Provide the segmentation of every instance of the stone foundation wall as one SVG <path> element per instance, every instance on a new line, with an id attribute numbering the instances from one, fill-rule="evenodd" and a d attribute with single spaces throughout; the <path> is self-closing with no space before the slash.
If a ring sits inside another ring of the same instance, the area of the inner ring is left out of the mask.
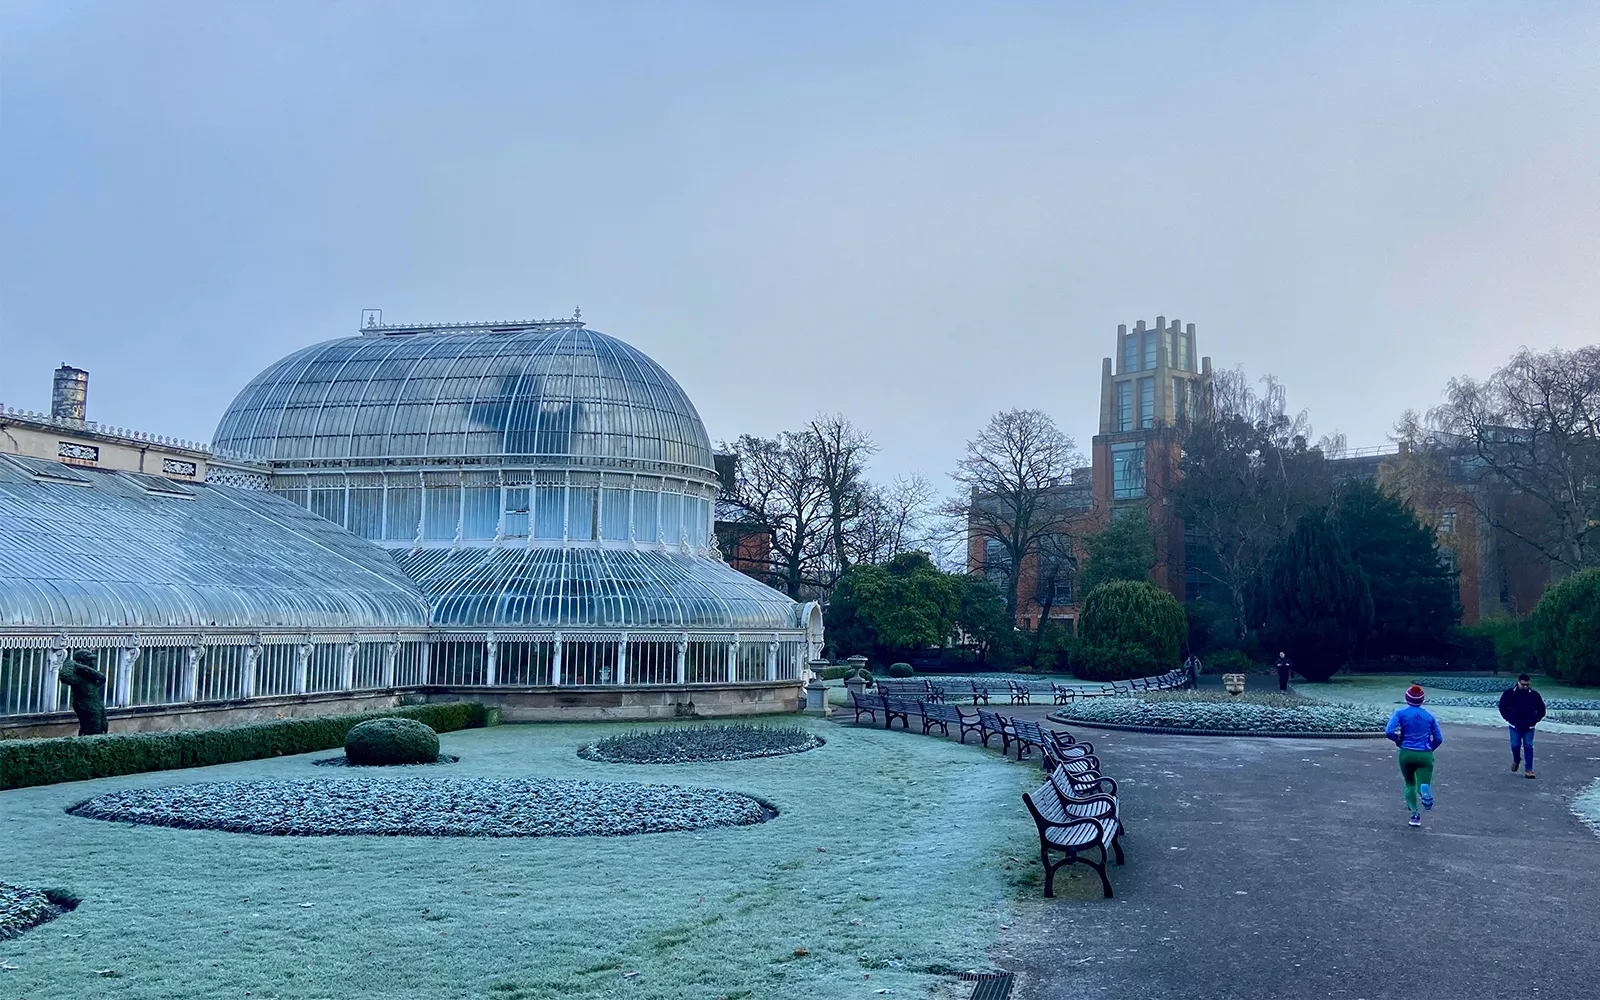
<path id="1" fill-rule="evenodd" d="M 110 732 L 137 732 L 224 727 L 287 718 L 379 710 L 397 707 L 404 701 L 476 701 L 501 708 L 502 722 L 661 720 L 744 716 L 798 711 L 803 692 L 799 681 L 662 687 L 642 686 L 506 688 L 454 687 L 405 688 L 286 696 L 239 701 L 107 709 Z M 75 736 L 78 723 L 72 712 L 11 716 L 0 719 L 0 739 Z"/>

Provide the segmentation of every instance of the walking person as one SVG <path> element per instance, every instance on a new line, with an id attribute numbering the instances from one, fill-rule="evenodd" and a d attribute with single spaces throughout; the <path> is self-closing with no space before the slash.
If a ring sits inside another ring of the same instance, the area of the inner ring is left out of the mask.
<path id="1" fill-rule="evenodd" d="M 1499 701 L 1499 712 L 1508 724 L 1512 755 L 1511 771 L 1515 773 L 1526 762 L 1525 777 L 1531 779 L 1536 777 L 1534 769 L 1534 728 L 1546 715 L 1546 707 L 1541 695 L 1531 687 L 1530 676 L 1525 673 L 1520 675 L 1515 686 L 1505 690 Z"/>
<path id="2" fill-rule="evenodd" d="M 1405 693 L 1406 707 L 1395 710 L 1389 721 L 1384 734 L 1398 746 L 1398 763 L 1405 782 L 1405 800 L 1410 813 L 1409 825 L 1416 828 L 1422 825 L 1418 804 L 1424 810 L 1431 810 L 1434 804 L 1432 785 L 1434 765 L 1433 752 L 1444 742 L 1435 716 L 1421 707 L 1425 699 L 1424 689 L 1413 683 Z"/>
<path id="3" fill-rule="evenodd" d="M 1284 651 L 1280 651 L 1275 663 L 1279 682 L 1280 692 L 1286 692 L 1292 668 L 1292 661 Z"/>

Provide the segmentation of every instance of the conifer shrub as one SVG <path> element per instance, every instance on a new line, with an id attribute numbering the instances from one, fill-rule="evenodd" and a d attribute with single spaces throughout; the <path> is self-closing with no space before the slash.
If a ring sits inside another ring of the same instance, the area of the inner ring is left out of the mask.
<path id="1" fill-rule="evenodd" d="M 1181 605 L 1168 593 L 1145 581 L 1116 580 L 1103 583 L 1088 594 L 1079 623 L 1079 639 L 1073 664 L 1074 674 L 1089 680 L 1112 680 L 1151 675 L 1177 663 L 1188 625 Z"/>
<path id="2" fill-rule="evenodd" d="M 1275 550 L 1268 567 L 1262 596 L 1264 631 L 1271 647 L 1288 652 L 1296 671 L 1311 682 L 1325 681 L 1344 665 L 1373 626 L 1373 603 L 1367 578 L 1320 512 L 1301 516 L 1293 532 Z"/>

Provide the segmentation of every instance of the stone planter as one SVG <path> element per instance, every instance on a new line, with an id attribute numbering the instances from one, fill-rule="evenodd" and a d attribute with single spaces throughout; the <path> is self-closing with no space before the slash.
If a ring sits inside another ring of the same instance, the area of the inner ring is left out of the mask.
<path id="1" fill-rule="evenodd" d="M 1222 675 L 1222 680 L 1225 690 L 1231 695 L 1237 695 L 1242 693 L 1245 689 L 1245 683 L 1246 675 L 1242 673 L 1231 673 Z"/>

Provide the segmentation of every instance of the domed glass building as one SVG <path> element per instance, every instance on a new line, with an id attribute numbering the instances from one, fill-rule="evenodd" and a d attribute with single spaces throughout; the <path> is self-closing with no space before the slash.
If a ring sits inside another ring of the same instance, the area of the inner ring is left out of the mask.
<path id="1" fill-rule="evenodd" d="M 265 487 L 387 550 L 428 600 L 432 633 L 426 658 L 430 684 L 551 686 L 723 683 L 797 679 L 813 644 L 820 645 L 821 614 L 729 568 L 716 552 L 711 520 L 718 486 L 710 439 L 690 399 L 665 370 L 633 347 L 573 320 L 426 326 L 367 326 L 358 335 L 310 346 L 272 365 L 244 388 L 218 424 L 213 451 L 266 464 Z"/>

